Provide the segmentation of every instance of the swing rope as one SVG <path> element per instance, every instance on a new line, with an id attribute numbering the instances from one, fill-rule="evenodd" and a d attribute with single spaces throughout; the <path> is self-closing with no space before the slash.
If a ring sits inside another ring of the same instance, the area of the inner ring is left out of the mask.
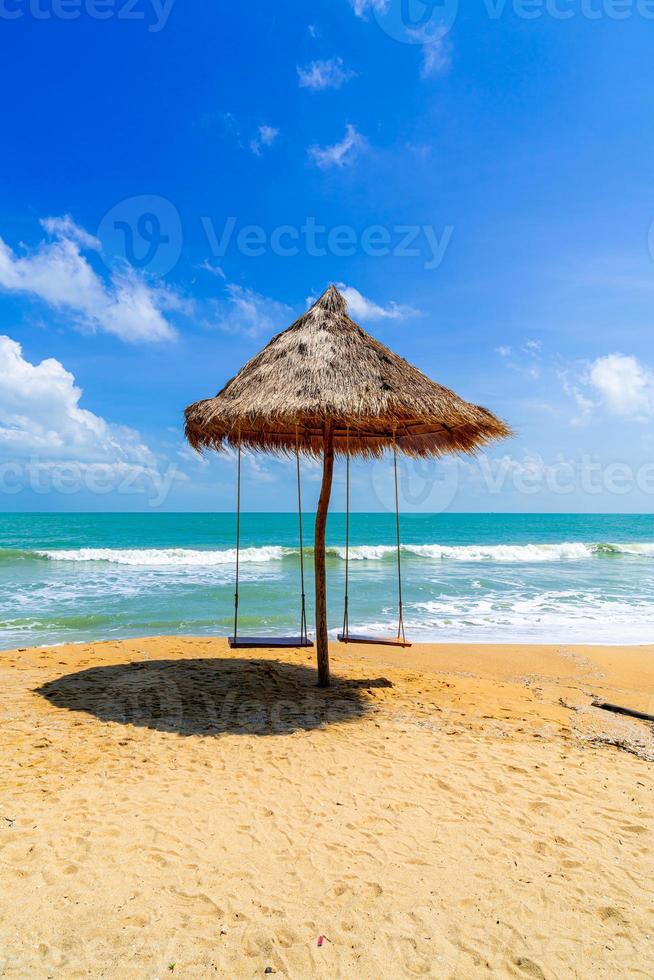
<path id="1" fill-rule="evenodd" d="M 296 462 L 297 484 L 298 513 L 299 533 L 300 563 L 301 593 L 301 606 L 300 635 L 303 642 L 307 639 L 306 602 L 304 566 L 303 531 L 302 516 L 301 480 L 300 471 L 299 438 L 299 431 L 297 423 L 296 425 Z"/>
<path id="2" fill-rule="evenodd" d="M 393 432 L 394 483 L 395 489 L 396 538 L 397 540 L 397 560 L 398 582 L 398 600 L 399 614 L 397 638 L 406 643 L 403 613 L 402 577 L 401 572 L 401 546 L 400 527 L 399 504 L 398 479 L 397 458 L 396 432 L 394 427 Z"/>
<path id="3" fill-rule="evenodd" d="M 307 624 L 304 561 L 302 507 L 299 442 L 299 430 L 296 424 L 296 466 L 299 534 L 300 560 L 301 600 L 300 625 L 300 645 L 309 645 Z M 241 434 L 239 429 L 237 447 L 237 479 L 236 502 L 236 550 L 235 573 L 234 612 L 234 628 L 232 640 L 232 645 L 237 645 L 238 641 L 239 580 L 240 570 L 240 535 L 241 513 Z M 244 640 L 241 645 L 247 645 Z M 244 638 L 249 641 L 253 638 Z M 288 643 L 285 645 L 298 645 Z"/>
<path id="4" fill-rule="evenodd" d="M 406 639 L 403 610 L 402 572 L 401 567 L 401 547 L 398 474 L 396 436 L 394 428 L 393 433 L 393 452 L 396 536 L 398 605 L 398 624 L 396 642 L 402 645 L 410 646 Z M 350 505 L 350 474 L 349 425 L 346 430 L 346 509 L 345 532 L 345 568 L 344 613 L 342 632 L 338 638 L 347 643 L 351 639 L 349 632 L 349 527 Z M 383 643 L 388 641 L 371 637 L 357 637 L 350 641 L 355 642 Z"/>
<path id="5" fill-rule="evenodd" d="M 240 512 L 241 490 L 241 434 L 239 428 L 238 437 L 237 460 L 237 498 L 236 521 L 236 558 L 235 581 L 234 612 L 234 639 L 236 642 L 238 635 L 238 616 L 239 594 L 239 569 L 240 547 Z"/>
<path id="6" fill-rule="evenodd" d="M 347 637 L 349 633 L 349 611 L 348 607 L 349 599 L 349 521 L 350 499 L 350 465 L 349 442 L 349 424 L 346 430 L 346 510 L 345 533 L 345 579 L 344 612 L 342 634 Z"/>

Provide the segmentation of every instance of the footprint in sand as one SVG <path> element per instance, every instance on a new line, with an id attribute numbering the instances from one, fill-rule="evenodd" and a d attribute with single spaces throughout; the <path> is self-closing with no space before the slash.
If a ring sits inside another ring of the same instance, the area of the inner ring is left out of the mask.
<path id="1" fill-rule="evenodd" d="M 546 980 L 545 974 L 538 964 L 526 957 L 518 957 L 513 960 L 514 965 L 524 974 L 537 980 Z"/>
<path id="2" fill-rule="evenodd" d="M 598 909 L 598 913 L 603 922 L 610 922 L 625 928 L 627 928 L 629 924 L 621 912 L 615 908 L 606 906 L 608 907 L 602 907 Z"/>
<path id="3" fill-rule="evenodd" d="M 279 945 L 284 948 L 290 948 L 295 945 L 299 944 L 301 940 L 298 934 L 286 929 L 282 929 L 274 932 L 274 938 Z"/>

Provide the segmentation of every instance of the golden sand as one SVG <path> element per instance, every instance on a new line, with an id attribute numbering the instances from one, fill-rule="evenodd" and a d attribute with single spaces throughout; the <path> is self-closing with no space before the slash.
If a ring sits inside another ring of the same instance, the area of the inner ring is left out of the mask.
<path id="1" fill-rule="evenodd" d="M 628 648 L 471 646 L 424 646 L 402 651 L 367 647 L 332 648 L 335 683 L 329 692 L 316 690 L 311 651 L 230 652 L 222 640 L 159 638 L 0 653 L 3 771 L 0 801 L 0 976 L 46 978 L 260 977 L 267 971 L 292 978 L 496 977 L 650 977 L 654 975 L 653 726 L 591 707 L 594 697 L 654 713 L 654 647 Z"/>

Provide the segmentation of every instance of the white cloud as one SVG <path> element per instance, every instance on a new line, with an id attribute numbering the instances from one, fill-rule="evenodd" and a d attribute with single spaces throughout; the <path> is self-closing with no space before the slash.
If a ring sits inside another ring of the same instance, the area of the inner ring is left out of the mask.
<path id="1" fill-rule="evenodd" d="M 220 265 L 215 265 L 211 263 L 208 259 L 205 259 L 200 265 L 199 267 L 204 270 L 226 281 L 226 275 Z"/>
<path id="2" fill-rule="evenodd" d="M 444 71 L 450 66 L 450 47 L 447 36 L 448 32 L 447 26 L 443 24 L 435 26 L 430 23 L 425 26 L 414 28 L 407 26 L 400 29 L 398 39 L 422 46 L 423 61 L 421 72 L 421 77 L 426 78 Z M 365 20 L 370 13 L 384 15 L 388 10 L 389 4 L 397 0 L 348 0 L 356 16 Z"/>
<path id="3" fill-rule="evenodd" d="M 388 0 L 349 0 L 356 16 L 362 18 L 367 17 L 369 11 L 375 11 L 381 13 L 385 12 L 388 4 Z"/>
<path id="4" fill-rule="evenodd" d="M 416 42 L 422 45 L 423 61 L 421 72 L 422 77 L 426 78 L 444 71 L 450 64 L 450 53 L 447 38 L 448 31 L 443 25 L 432 32 L 424 28 L 419 30 L 407 29 L 407 35 Z"/>
<path id="5" fill-rule="evenodd" d="M 250 150 L 256 155 L 260 156 L 262 147 L 270 147 L 279 135 L 279 129 L 262 123 L 258 128 L 258 136 L 250 142 Z"/>
<path id="6" fill-rule="evenodd" d="M 76 241 L 85 249 L 100 251 L 101 247 L 101 243 L 98 238 L 89 233 L 75 222 L 71 215 L 65 215 L 61 217 L 49 217 L 40 220 L 40 224 L 51 236 Z"/>
<path id="7" fill-rule="evenodd" d="M 0 238 L 0 287 L 8 291 L 25 293 L 37 297 L 55 309 L 69 312 L 77 325 L 92 331 L 101 330 L 131 342 L 171 340 L 175 335 L 175 330 L 164 315 L 164 310 L 180 308 L 180 300 L 172 291 L 161 286 L 153 287 L 128 266 L 121 272 L 113 272 L 108 283 L 102 280 L 82 254 L 81 248 L 97 248 L 97 242 L 67 216 L 63 218 L 48 218 L 41 222 L 48 232 L 56 236 L 54 241 L 44 242 L 20 257 Z"/>
<path id="8" fill-rule="evenodd" d="M 345 82 L 356 76 L 355 72 L 344 68 L 342 58 L 338 57 L 330 59 L 313 61 L 305 67 L 297 66 L 297 70 L 300 87 L 316 91 L 330 88 L 337 89 Z"/>
<path id="9" fill-rule="evenodd" d="M 505 360 L 507 367 L 527 377 L 535 379 L 540 377 L 540 368 L 538 364 L 542 343 L 538 340 L 530 339 L 516 349 L 509 345 L 501 345 L 495 348 L 495 352 Z"/>
<path id="10" fill-rule="evenodd" d="M 607 410 L 611 413 L 623 418 L 641 421 L 654 416 L 654 373 L 635 357 L 614 353 L 596 359 L 589 367 L 588 376 L 589 383 L 594 387 Z"/>
<path id="11" fill-rule="evenodd" d="M 260 125 L 259 130 L 260 138 L 263 145 L 271 145 L 279 134 L 279 130 L 273 127 L 266 125 Z"/>
<path id="12" fill-rule="evenodd" d="M 585 367 L 584 371 L 571 380 L 568 371 L 562 369 L 557 372 L 564 391 L 574 399 L 579 413 L 571 419 L 573 425 L 585 425 L 602 408 L 610 414 L 630 421 L 644 421 L 654 416 L 654 372 L 633 356 L 614 353 L 597 358 Z"/>
<path id="13" fill-rule="evenodd" d="M 595 402 L 584 394 L 576 385 L 571 388 L 571 393 L 576 403 L 579 413 L 578 415 L 572 418 L 572 424 L 577 426 L 584 425 L 589 421 L 596 406 Z"/>
<path id="14" fill-rule="evenodd" d="M 228 298 L 226 302 L 216 304 L 217 326 L 226 332 L 235 333 L 241 332 L 251 336 L 276 333 L 287 327 L 292 318 L 292 310 L 284 304 L 260 294 L 251 289 L 230 283 L 227 287 Z"/>
<path id="15" fill-rule="evenodd" d="M 313 162 L 321 169 L 328 169 L 332 167 L 344 167 L 353 164 L 356 160 L 360 152 L 366 144 L 364 139 L 358 132 L 354 126 L 347 123 L 345 135 L 342 141 L 333 145 L 324 147 L 313 146 L 309 148 L 308 153 Z"/>
<path id="16" fill-rule="evenodd" d="M 590 421 L 593 411 L 597 406 L 595 402 L 585 394 L 580 386 L 584 381 L 570 381 L 568 370 L 559 369 L 556 373 L 559 380 L 565 393 L 574 399 L 578 410 L 578 414 L 570 419 L 572 426 L 584 426 Z"/>
<path id="17" fill-rule="evenodd" d="M 83 464 L 108 464 L 113 467 L 141 469 L 155 467 L 155 457 L 136 431 L 130 428 L 111 424 L 101 417 L 79 406 L 83 391 L 75 383 L 75 377 L 57 360 L 51 357 L 34 365 L 24 358 L 20 344 L 7 336 L 0 336 L 0 453 L 12 460 L 37 457 L 41 463 L 71 461 Z"/>
<path id="18" fill-rule="evenodd" d="M 398 320 L 420 315 L 420 311 L 409 306 L 398 304 L 392 301 L 385 307 L 378 304 L 364 296 L 356 289 L 339 282 L 337 286 L 346 300 L 349 312 L 354 320 L 371 321 L 386 319 Z"/>

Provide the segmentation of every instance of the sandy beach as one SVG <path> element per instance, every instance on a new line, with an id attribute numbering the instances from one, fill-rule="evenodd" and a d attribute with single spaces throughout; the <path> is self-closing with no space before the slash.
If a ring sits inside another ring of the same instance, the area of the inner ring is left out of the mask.
<path id="1" fill-rule="evenodd" d="M 591 706 L 596 698 L 653 713 L 654 647 L 416 646 L 409 650 L 332 646 L 333 688 L 316 690 L 313 651 L 230 651 L 221 639 L 156 638 L 1 652 L 3 774 L 0 807 L 0 859 L 3 911 L 0 929 L 0 975 L 10 977 L 257 977 L 269 972 L 281 977 L 648 977 L 654 975 L 653 727 Z"/>

